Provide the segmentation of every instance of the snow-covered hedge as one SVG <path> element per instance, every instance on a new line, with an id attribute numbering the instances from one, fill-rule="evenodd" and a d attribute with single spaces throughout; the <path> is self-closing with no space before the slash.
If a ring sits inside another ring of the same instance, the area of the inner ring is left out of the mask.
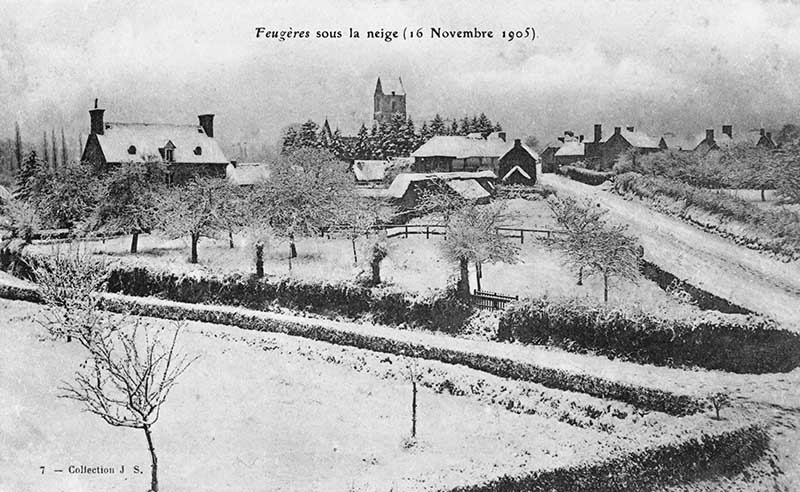
<path id="1" fill-rule="evenodd" d="M 742 471 L 751 463 L 757 460 L 769 449 L 769 437 L 760 426 L 752 425 L 717 434 L 706 434 L 688 439 L 680 439 L 673 443 L 622 454 L 611 459 L 598 462 L 589 462 L 567 467 L 538 471 L 530 475 L 516 476 L 506 476 L 479 484 L 454 488 L 449 492 L 477 492 L 504 491 L 549 492 L 555 490 L 586 490 L 597 491 L 648 490 L 708 476 L 709 472 L 723 470 L 727 473 L 737 473 Z"/>
<path id="2" fill-rule="evenodd" d="M 500 318 L 498 338 L 502 340 L 515 340 L 525 343 L 544 343 L 556 345 L 571 350 L 588 350 L 614 357 L 623 357 L 639 363 L 649 363 L 659 365 L 690 365 L 739 373 L 752 373 L 789 372 L 800 364 L 800 335 L 777 327 L 773 322 L 755 317 L 733 319 L 722 315 L 716 317 L 706 316 L 695 320 L 665 319 L 644 312 L 605 307 L 583 299 L 559 299 L 535 298 L 512 303 Z"/>
<path id="3" fill-rule="evenodd" d="M 577 181 L 594 186 L 599 185 L 610 179 L 614 176 L 614 173 L 598 171 L 572 166 L 560 166 L 560 173 L 565 175 L 571 179 Z"/>
<path id="4" fill-rule="evenodd" d="M 662 212 L 678 217 L 719 235 L 730 238 L 742 245 L 752 249 L 770 252 L 785 260 L 795 260 L 800 258 L 800 213 L 786 209 L 763 209 L 752 203 L 737 197 L 711 190 L 695 187 L 679 181 L 656 176 L 649 176 L 631 172 L 617 176 L 614 183 L 613 192 L 624 196 L 632 195 L 645 200 L 653 207 Z"/>

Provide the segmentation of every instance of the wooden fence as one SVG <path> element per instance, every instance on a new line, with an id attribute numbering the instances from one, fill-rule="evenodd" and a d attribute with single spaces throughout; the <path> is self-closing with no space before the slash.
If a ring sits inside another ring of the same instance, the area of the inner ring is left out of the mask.
<path id="1" fill-rule="evenodd" d="M 506 304 L 519 299 L 519 296 L 510 296 L 498 293 L 474 290 L 470 300 L 479 308 L 496 310 L 505 308 Z"/>
<path id="2" fill-rule="evenodd" d="M 426 240 L 435 235 L 445 235 L 446 230 L 446 226 L 439 224 L 418 224 L 388 225 L 373 226 L 372 230 L 386 230 L 387 238 L 400 237 L 407 238 L 412 235 L 425 235 Z M 521 244 L 524 244 L 526 236 L 530 238 L 543 237 L 550 239 L 552 235 L 566 233 L 562 230 L 539 228 L 524 228 L 500 227 L 496 230 L 504 236 L 510 238 L 519 239 Z M 333 225 L 325 229 L 322 234 L 329 238 L 333 234 L 345 232 L 346 227 Z"/>

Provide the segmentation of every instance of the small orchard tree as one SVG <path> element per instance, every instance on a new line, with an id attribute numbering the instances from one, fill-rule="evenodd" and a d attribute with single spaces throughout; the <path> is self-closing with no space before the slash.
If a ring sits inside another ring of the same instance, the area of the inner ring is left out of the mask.
<path id="1" fill-rule="evenodd" d="M 106 178 L 101 190 L 97 206 L 94 212 L 92 227 L 106 232 L 115 233 L 123 232 L 131 235 L 130 253 L 138 253 L 138 238 L 140 234 L 150 232 L 157 222 L 157 203 L 156 196 L 162 191 L 166 169 L 162 163 L 154 161 L 152 162 L 136 162 L 124 163 L 112 170 Z"/>
<path id="2" fill-rule="evenodd" d="M 39 231 L 41 225 L 41 221 L 37 212 L 33 207 L 23 200 L 12 198 L 5 203 L 2 210 L 3 214 L 0 218 L 0 228 L 9 231 L 12 238 L 17 238 L 22 240 L 24 245 L 31 243 L 35 234 Z"/>
<path id="3" fill-rule="evenodd" d="M 765 202 L 765 190 L 774 189 L 781 178 L 781 167 L 778 159 L 774 152 L 761 148 L 754 148 L 749 145 L 743 144 L 725 149 L 720 157 L 721 168 L 726 171 L 725 181 L 729 183 L 735 183 L 736 187 L 760 190 L 761 200 Z"/>
<path id="4" fill-rule="evenodd" d="M 233 239 L 234 234 L 238 233 L 249 225 L 252 213 L 250 206 L 250 200 L 247 192 L 240 186 L 225 180 L 219 184 L 218 193 L 220 193 L 223 199 L 219 202 L 218 209 L 218 218 L 220 225 L 227 233 L 229 246 L 232 250 L 235 246 Z"/>
<path id="5" fill-rule="evenodd" d="M 38 259 L 32 267 L 34 279 L 38 286 L 38 292 L 46 307 L 43 324 L 54 337 L 63 338 L 69 342 L 74 338 L 86 348 L 90 346 L 97 332 L 97 326 L 101 319 L 100 308 L 102 294 L 105 290 L 109 271 L 108 265 L 101 260 L 92 260 L 83 252 L 77 250 L 65 254 L 59 253 Z"/>
<path id="6" fill-rule="evenodd" d="M 519 253 L 519 247 L 509 241 L 499 233 L 498 228 L 506 224 L 508 219 L 503 203 L 498 202 L 487 205 L 468 205 L 453 214 L 447 223 L 445 237 L 441 244 L 441 248 L 444 255 L 448 260 L 458 264 L 459 274 L 456 290 L 459 297 L 469 298 L 469 263 L 473 261 L 480 272 L 480 265 L 486 262 L 498 262 L 513 263 L 517 261 Z"/>
<path id="7" fill-rule="evenodd" d="M 557 235 L 551 244 L 564 252 L 567 265 L 579 274 L 579 285 L 585 273 L 602 275 L 604 288 L 603 294 L 604 302 L 608 302 L 609 280 L 616 278 L 635 281 L 639 278 L 640 249 L 635 239 L 627 235 L 625 226 L 610 226 L 605 223 L 604 216 L 606 211 L 587 203 L 583 205 L 571 198 L 552 198 L 547 200 L 556 220 L 565 230 L 564 235 Z"/>
<path id="8" fill-rule="evenodd" d="M 355 185 L 347 170 L 347 165 L 326 150 L 311 148 L 301 148 L 275 161 L 270 179 L 257 184 L 252 195 L 253 209 L 257 215 L 261 215 L 263 221 L 269 224 L 278 236 L 288 239 L 290 252 L 289 263 L 291 269 L 291 259 L 297 257 L 295 241 L 296 236 L 319 234 L 322 228 L 336 222 L 337 211 L 349 198 Z"/>
<path id="9" fill-rule="evenodd" d="M 38 192 L 31 200 L 45 224 L 50 227 L 63 228 L 72 228 L 89 219 L 96 205 L 100 189 L 99 181 L 92 171 L 90 166 L 82 164 L 69 164 L 61 167 L 54 171 L 45 170 L 41 178 Z"/>
<path id="10" fill-rule="evenodd" d="M 800 204 L 800 144 L 787 145 L 787 148 L 776 157 L 780 160 L 780 177 L 777 181 L 777 193 L 783 203 L 788 204 Z"/>
<path id="11" fill-rule="evenodd" d="M 198 263 L 198 257 L 197 245 L 201 237 L 217 237 L 222 231 L 226 231 L 226 227 L 220 217 L 220 209 L 227 198 L 220 192 L 224 187 L 223 179 L 215 178 L 197 178 L 183 185 L 170 188 L 158 197 L 157 213 L 158 217 L 156 228 L 172 239 L 189 236 L 191 243 L 190 263 Z"/>
<path id="12" fill-rule="evenodd" d="M 61 396 L 81 403 L 85 410 L 100 417 L 111 426 L 140 429 L 144 432 L 151 459 L 151 492 L 158 492 L 158 462 L 151 430 L 158 420 L 161 408 L 178 379 L 196 358 L 178 354 L 176 344 L 181 325 L 177 326 L 169 343 L 163 343 L 157 334 L 151 334 L 147 328 L 141 329 L 138 319 L 133 323 L 124 318 L 121 329 L 116 327 L 121 323 L 104 318 L 103 325 L 88 348 L 89 356 L 84 369 L 76 373 L 73 381 L 64 383 Z"/>
<path id="13" fill-rule="evenodd" d="M 709 397 L 709 401 L 715 411 L 715 417 L 718 421 L 720 418 L 720 410 L 726 407 L 731 406 L 731 400 L 729 395 L 725 392 L 717 392 Z"/>
<path id="14" fill-rule="evenodd" d="M 350 196 L 343 198 L 340 205 L 336 211 L 336 222 L 343 227 L 346 235 L 351 242 L 354 261 L 354 265 L 358 265 L 357 241 L 360 237 L 368 235 L 375 230 L 376 226 L 389 222 L 396 214 L 396 208 L 375 199 L 363 198 L 353 194 Z"/>

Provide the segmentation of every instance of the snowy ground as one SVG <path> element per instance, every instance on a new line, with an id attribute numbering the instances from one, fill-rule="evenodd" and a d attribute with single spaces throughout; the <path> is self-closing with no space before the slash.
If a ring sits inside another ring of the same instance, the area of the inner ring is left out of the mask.
<path id="1" fill-rule="evenodd" d="M 640 238 L 645 250 L 645 258 L 692 284 L 749 309 L 769 316 L 791 329 L 800 330 L 800 262 L 785 263 L 737 245 L 730 241 L 705 232 L 685 223 L 654 211 L 640 204 L 626 200 L 609 192 L 555 175 L 547 174 L 542 176 L 542 182 L 556 188 L 558 192 L 594 199 L 610 211 L 609 218 L 617 222 L 629 224 L 631 232 Z"/>
<path id="2" fill-rule="evenodd" d="M 166 240 L 157 236 L 143 235 L 139 241 L 139 253 L 135 255 L 128 253 L 130 237 L 83 243 L 79 246 L 65 244 L 29 246 L 30 251 L 50 254 L 78 247 L 102 256 L 111 261 L 140 262 L 177 272 L 254 272 L 253 243 L 246 235 L 236 236 L 234 249 L 229 249 L 227 240 L 201 239 L 199 247 L 199 265 L 192 265 L 187 262 L 188 246 L 183 240 Z M 601 302 L 603 289 L 601 278 L 585 278 L 582 286 L 576 285 L 577 276 L 567 268 L 558 252 L 549 250 L 534 237 L 527 236 L 524 245 L 513 239 L 520 247 L 520 261 L 515 264 L 488 264 L 483 267 L 482 290 L 524 297 L 547 295 L 554 297 L 588 297 Z M 404 291 L 419 292 L 445 287 L 455 273 L 454 266 L 442 259 L 439 249 L 440 236 L 411 235 L 407 238 L 400 236 L 389 239 L 389 255 L 382 264 L 382 276 L 385 281 Z M 331 239 L 303 238 L 297 240 L 298 256 L 289 272 L 287 258 L 288 247 L 284 240 L 272 239 L 265 249 L 265 270 L 267 274 L 286 275 L 313 280 L 340 280 L 353 279 L 364 265 L 353 266 L 352 246 L 348 240 L 335 237 Z M 650 280 L 642 279 L 637 283 L 611 281 L 610 302 L 614 304 L 638 305 L 648 310 L 674 316 L 695 315 L 699 310 L 666 293 Z M 507 200 L 509 211 L 516 214 L 518 227 L 535 228 L 557 228 L 544 201 Z M 477 288 L 473 265 L 471 266 L 471 286 Z M 367 241 L 361 238 L 357 243 L 361 248 Z M 360 250 L 360 259 L 367 255 Z"/>

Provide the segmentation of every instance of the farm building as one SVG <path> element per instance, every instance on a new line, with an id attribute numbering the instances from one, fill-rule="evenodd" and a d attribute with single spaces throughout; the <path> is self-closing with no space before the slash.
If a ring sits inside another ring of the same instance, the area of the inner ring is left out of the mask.
<path id="1" fill-rule="evenodd" d="M 229 163 L 221 148 L 214 138 L 214 114 L 205 114 L 198 116 L 199 124 L 193 124 L 117 123 L 104 121 L 104 109 L 95 108 L 89 111 L 91 124 L 90 131 L 82 155 L 82 161 L 89 163 L 99 170 L 130 162 L 144 162 L 152 160 L 160 160 L 168 165 L 170 181 L 180 182 L 195 176 L 205 176 L 224 177 Z"/>
<path id="2" fill-rule="evenodd" d="M 389 164 L 386 160 L 361 160 L 357 159 L 353 161 L 352 170 L 357 184 L 363 184 L 378 183 L 382 182 L 385 176 L 386 170 Z"/>
<path id="3" fill-rule="evenodd" d="M 478 133 L 467 136 L 434 136 L 410 155 L 414 158 L 413 171 L 417 173 L 434 172 L 472 172 L 480 170 L 497 170 L 499 158 L 509 150 L 509 146 L 505 141 L 505 132 L 496 132 L 483 139 Z"/>
<path id="4" fill-rule="evenodd" d="M 226 176 L 229 182 L 242 186 L 252 186 L 260 182 L 268 180 L 271 174 L 271 165 L 267 163 L 254 162 L 246 163 L 239 163 L 232 161 L 226 168 Z"/>
<path id="5" fill-rule="evenodd" d="M 536 183 L 536 166 L 538 159 L 537 153 L 526 145 L 522 144 L 521 139 L 515 139 L 513 147 L 500 157 L 498 166 L 500 179 L 505 183 L 512 184 L 532 185 Z"/>
<path id="6" fill-rule="evenodd" d="M 412 210 L 417 207 L 420 198 L 425 190 L 443 186 L 466 199 L 478 203 L 488 203 L 495 190 L 495 181 L 497 177 L 492 171 L 480 171 L 478 172 L 425 173 L 404 173 L 397 176 L 384 195 L 400 208 L 404 210 Z"/>

